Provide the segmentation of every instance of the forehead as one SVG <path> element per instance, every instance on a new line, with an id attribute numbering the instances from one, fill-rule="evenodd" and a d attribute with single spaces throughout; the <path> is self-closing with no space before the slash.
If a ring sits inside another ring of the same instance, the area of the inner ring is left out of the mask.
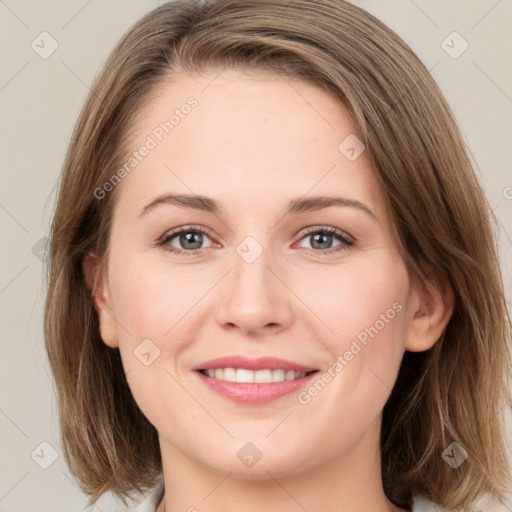
<path id="1" fill-rule="evenodd" d="M 209 196 L 214 189 L 220 202 L 242 196 L 260 206 L 274 197 L 282 197 L 282 201 L 309 193 L 322 194 L 330 191 L 359 194 L 369 201 L 378 201 L 378 192 L 369 160 L 365 151 L 355 160 L 347 158 L 345 141 L 358 143 L 357 132 L 346 107 L 328 92 L 310 83 L 282 76 L 226 70 L 202 75 L 176 75 L 158 86 L 134 120 L 129 141 L 130 154 L 146 146 L 150 147 L 122 181 L 123 195 L 145 197 L 166 191 L 193 193 Z"/>

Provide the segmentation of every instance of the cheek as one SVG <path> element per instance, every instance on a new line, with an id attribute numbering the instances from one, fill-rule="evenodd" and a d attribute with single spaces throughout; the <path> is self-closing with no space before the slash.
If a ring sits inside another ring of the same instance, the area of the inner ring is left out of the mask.
<path id="1" fill-rule="evenodd" d="M 136 255 L 124 260 L 117 265 L 111 279 L 113 290 L 113 294 L 116 298 L 115 306 L 116 318 L 125 325 L 134 343 L 141 337 L 148 338 L 154 338 L 156 343 L 160 342 L 163 338 L 168 338 L 187 324 L 186 320 L 189 315 L 193 315 L 193 307 L 208 290 L 209 282 L 190 271 L 178 268 L 170 269 L 169 265 L 156 263 L 142 254 Z"/>
<path id="2" fill-rule="evenodd" d="M 403 261 L 390 256 L 375 259 L 371 264 L 340 265 L 336 272 L 330 272 L 328 279 L 318 281 L 318 276 L 311 276 L 296 285 L 302 287 L 300 293 L 308 298 L 308 305 L 317 317 L 309 316 L 317 322 L 318 341 L 329 355 L 324 371 L 330 371 L 330 375 L 325 376 L 329 381 L 329 397 L 322 391 L 325 400 L 340 400 L 350 406 L 349 410 L 357 411 L 361 419 L 381 408 L 394 384 L 403 355 L 407 322 L 407 299 L 409 278 Z M 320 406 L 323 400 L 316 400 L 316 406 Z M 333 406 L 336 411 L 335 401 Z"/>
<path id="3" fill-rule="evenodd" d="M 181 356 L 193 340 L 196 327 L 194 305 L 208 289 L 206 282 L 203 287 L 200 282 L 191 284 L 191 275 L 178 272 L 171 273 L 168 267 L 164 269 L 154 265 L 148 266 L 143 256 L 133 256 L 118 263 L 111 275 L 112 295 L 116 297 L 114 310 L 117 322 L 117 331 L 119 338 L 119 348 L 131 393 L 142 412 L 153 425 L 164 425 L 177 428 L 183 420 L 181 415 L 188 411 L 187 418 L 200 413 L 193 408 L 189 398 L 178 383 L 183 377 L 180 371 Z"/>
<path id="4" fill-rule="evenodd" d="M 365 335 L 370 336 L 369 331 L 375 335 L 375 328 L 381 333 L 393 331 L 397 333 L 402 331 L 408 288 L 408 276 L 403 262 L 385 254 L 376 254 L 374 258 L 367 261 L 349 262 L 330 267 L 320 273 L 300 273 L 293 286 L 299 297 L 304 297 L 308 307 L 317 317 L 320 329 L 322 325 L 327 336 L 321 339 L 332 339 L 333 346 L 337 351 L 342 350 L 347 342 L 359 336 L 364 341 Z"/>
<path id="5" fill-rule="evenodd" d="M 379 264 L 343 267 L 322 287 L 323 291 L 318 288 L 318 281 L 312 278 L 308 285 L 312 293 L 308 293 L 311 308 L 334 333 L 328 331 L 319 321 L 318 333 L 324 333 L 317 338 L 330 356 L 323 371 L 298 399 L 308 416 L 318 418 L 318 435 L 324 435 L 319 430 L 329 424 L 327 438 L 338 438 L 355 443 L 360 433 L 365 431 L 377 415 L 381 412 L 395 382 L 403 355 L 407 305 L 408 277 L 405 267 L 401 261 L 381 259 Z"/>
<path id="6" fill-rule="evenodd" d="M 162 395 L 153 393 L 155 389 L 160 389 L 164 386 L 172 387 L 174 382 L 166 369 L 174 375 L 176 367 L 175 363 L 183 350 L 188 344 L 194 329 L 194 311 L 193 306 L 205 292 L 201 283 L 190 285 L 190 272 L 187 277 L 179 272 L 171 273 L 168 268 L 148 264 L 149 259 L 135 253 L 122 259 L 120 251 L 112 253 L 109 269 L 109 281 L 113 302 L 113 306 L 120 351 L 126 373 L 135 398 L 139 404 L 159 401 Z"/>

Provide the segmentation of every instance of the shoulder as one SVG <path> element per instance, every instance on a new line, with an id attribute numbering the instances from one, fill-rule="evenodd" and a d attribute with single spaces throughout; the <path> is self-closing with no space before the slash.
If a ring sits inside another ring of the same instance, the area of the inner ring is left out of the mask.
<path id="1" fill-rule="evenodd" d="M 126 512 L 155 512 L 157 505 L 159 504 L 164 493 L 164 483 L 160 483 L 150 490 L 144 495 L 136 502 L 126 509 Z"/>

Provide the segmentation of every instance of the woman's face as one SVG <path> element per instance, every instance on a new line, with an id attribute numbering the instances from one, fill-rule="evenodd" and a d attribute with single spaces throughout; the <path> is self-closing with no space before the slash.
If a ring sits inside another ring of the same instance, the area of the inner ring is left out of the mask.
<path id="1" fill-rule="evenodd" d="M 136 120 L 128 158 L 134 158 L 119 185 L 111 231 L 108 271 L 99 299 L 101 335 L 107 345 L 119 348 L 132 394 L 143 412 L 158 431 L 164 457 L 185 458 L 214 469 L 252 477 L 281 476 L 311 469 L 344 456 L 366 463 L 368 455 L 378 448 L 381 412 L 395 382 L 403 353 L 412 339 L 417 300 L 410 288 L 407 270 L 392 238 L 390 221 L 368 157 L 345 108 L 324 90 L 300 81 L 267 75 L 255 76 L 228 70 L 217 76 L 178 77 L 161 87 Z M 236 357 L 216 364 L 213 359 Z"/>

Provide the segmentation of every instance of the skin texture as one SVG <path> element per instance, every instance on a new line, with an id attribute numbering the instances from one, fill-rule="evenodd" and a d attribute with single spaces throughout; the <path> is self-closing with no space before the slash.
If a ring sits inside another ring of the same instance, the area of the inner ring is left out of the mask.
<path id="1" fill-rule="evenodd" d="M 395 382 L 404 350 L 421 351 L 431 348 L 444 330 L 453 309 L 453 294 L 446 284 L 412 289 L 408 273 L 391 234 L 391 222 L 366 152 L 351 162 L 337 148 L 355 130 L 345 107 L 325 91 L 307 83 L 275 76 L 228 70 L 193 77 L 180 74 L 160 87 L 134 122 L 130 148 L 134 152 L 161 122 L 194 95 L 199 104 L 118 184 L 106 273 L 93 293 L 103 341 L 112 348 L 119 348 L 131 390 L 141 410 L 157 429 L 163 457 L 167 512 L 182 510 L 223 511 L 299 510 L 301 506 L 310 511 L 399 511 L 383 493 L 379 441 L 382 410 Z M 398 301 L 401 309 L 308 404 L 299 403 L 296 392 L 266 404 L 238 404 L 208 389 L 192 368 L 212 358 L 235 354 L 251 357 L 276 356 L 325 371 L 350 348 L 352 341 Z M 222 206 L 218 214 L 168 204 L 158 205 L 138 219 L 143 207 L 162 193 L 196 194 L 213 198 Z M 317 211 L 284 214 L 289 200 L 319 195 L 344 197 L 364 203 L 376 217 L 350 206 L 332 206 Z M 199 254 L 173 254 L 165 249 L 171 246 L 192 253 L 194 246 L 177 236 L 162 247 L 157 244 L 169 231 L 192 224 L 206 228 Z M 250 264 L 235 250 L 247 236 L 252 236 L 264 252 Z M 146 367 L 133 352 L 147 338 L 161 351 L 158 357 Z M 312 236 L 323 227 L 334 227 L 355 242 L 349 247 L 334 236 L 317 245 Z M 263 454 L 254 467 L 245 467 L 236 454 L 249 441 Z M 92 254 L 84 260 L 84 275 L 90 287 L 98 259 Z M 319 230 L 307 234 L 303 231 L 311 226 Z"/>

